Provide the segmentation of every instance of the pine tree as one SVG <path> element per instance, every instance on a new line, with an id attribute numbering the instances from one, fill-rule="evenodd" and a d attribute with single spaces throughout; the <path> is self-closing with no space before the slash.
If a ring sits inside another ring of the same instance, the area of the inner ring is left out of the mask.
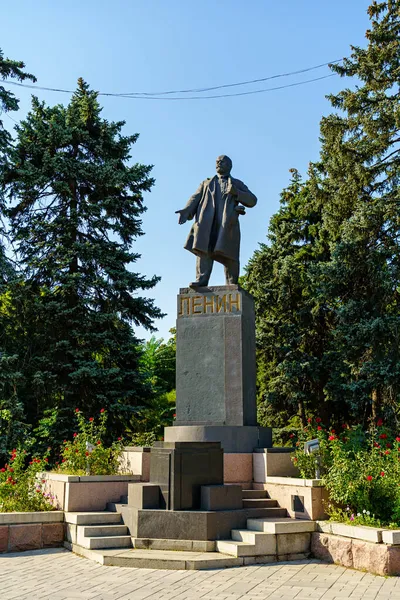
<path id="1" fill-rule="evenodd" d="M 320 414 L 327 420 L 334 409 L 325 405 L 324 386 L 328 377 L 327 351 L 332 324 L 329 311 L 324 303 L 317 298 L 316 290 L 318 283 L 316 276 L 318 265 L 327 257 L 328 249 L 320 237 L 321 223 L 321 208 L 313 198 L 311 181 L 302 182 L 298 172 L 292 168 L 292 180 L 289 187 L 281 193 L 281 208 L 271 219 L 268 236 L 269 244 L 261 244 L 248 264 L 243 284 L 255 298 L 256 304 L 258 386 L 259 419 L 266 425 L 283 428 L 301 422 L 305 427 L 307 415 Z"/>
<path id="2" fill-rule="evenodd" d="M 320 171 L 324 178 L 323 186 L 325 194 L 324 219 L 327 234 L 331 242 L 332 258 L 324 269 L 325 295 L 336 312 L 335 345 L 342 357 L 340 370 L 332 375 L 329 394 L 339 395 L 352 404 L 360 418 L 375 417 L 382 403 L 391 404 L 396 413 L 400 393 L 399 318 L 400 251 L 399 188 L 400 164 L 400 1 L 373 2 L 368 10 L 372 28 L 366 32 L 368 48 L 352 47 L 352 55 L 341 64 L 332 66 L 341 77 L 357 77 L 360 83 L 355 90 L 346 89 L 337 95 L 330 96 L 331 104 L 340 111 L 321 120 L 322 145 Z M 343 372 L 343 364 L 347 364 L 347 371 Z"/>
<path id="3" fill-rule="evenodd" d="M 4 220 L 4 200 L 2 194 L 2 175 L 6 161 L 7 151 L 11 142 L 11 135 L 4 127 L 3 122 L 0 117 L 0 286 L 6 282 L 12 275 L 13 270 L 4 250 L 3 242 L 6 235 L 6 226 Z M 25 66 L 24 62 L 5 59 L 2 51 L 0 47 L 0 79 L 5 80 L 12 78 L 17 79 L 20 83 L 26 80 L 37 81 L 34 76 L 24 71 Z M 13 93 L 8 90 L 2 85 L 0 85 L 0 114 L 17 111 L 19 102 Z"/>
<path id="4" fill-rule="evenodd" d="M 129 165 L 130 149 L 139 136 L 122 136 L 123 122 L 109 122 L 101 118 L 97 96 L 81 78 L 69 106 L 48 107 L 33 97 L 31 113 L 16 129 L 18 135 L 5 176 L 14 240 L 25 269 L 26 284 L 15 293 L 24 296 L 29 306 L 29 313 L 37 315 L 32 334 L 35 347 L 41 349 L 31 361 L 31 386 L 37 420 L 48 409 L 57 410 L 61 417 L 78 407 L 91 414 L 101 408 L 109 409 L 114 419 L 111 430 L 121 431 L 124 416 L 129 417 L 132 407 L 142 403 L 147 390 L 138 369 L 139 345 L 131 327 L 139 324 L 152 331 L 154 320 L 162 315 L 152 300 L 139 296 L 138 292 L 151 289 L 158 281 L 158 277 L 147 278 L 128 269 L 140 256 L 130 250 L 136 237 L 142 234 L 140 217 L 144 210 L 143 193 L 150 190 L 154 182 L 150 175 L 151 167 L 138 164 Z"/>
<path id="5" fill-rule="evenodd" d="M 399 181 L 400 169 L 400 0 L 384 2 L 373 2 L 369 8 L 371 27 L 367 32 L 368 48 L 352 47 L 351 57 L 332 67 L 342 77 L 358 77 L 359 85 L 353 90 L 347 89 L 329 98 L 336 112 L 321 120 L 321 160 L 311 167 L 308 181 L 301 185 L 296 176 L 283 199 L 283 207 L 271 221 L 270 246 L 262 246 L 250 262 L 247 277 L 249 289 L 255 294 L 257 305 L 261 404 L 273 424 L 277 407 L 284 406 L 290 417 L 290 407 L 300 400 L 303 389 L 304 411 L 299 404 L 299 415 L 325 411 L 325 420 L 363 422 L 385 412 L 399 419 L 400 369 L 399 347 L 400 255 Z"/>

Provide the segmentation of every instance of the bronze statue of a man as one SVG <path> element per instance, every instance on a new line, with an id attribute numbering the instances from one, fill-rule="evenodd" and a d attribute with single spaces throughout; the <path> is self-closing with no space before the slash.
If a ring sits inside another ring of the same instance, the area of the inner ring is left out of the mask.
<path id="1" fill-rule="evenodd" d="M 239 258 L 240 236 L 239 215 L 245 215 L 245 207 L 254 207 L 258 198 L 239 180 L 231 177 L 232 161 L 227 155 L 217 157 L 216 164 L 217 175 L 202 182 L 196 192 L 188 201 L 184 209 L 176 211 L 179 215 L 179 224 L 183 224 L 188 220 L 195 219 L 184 247 L 196 255 L 196 281 L 191 283 L 189 287 L 198 287 L 207 286 L 212 271 L 214 260 L 224 264 L 226 284 L 237 284 L 239 275 Z"/>

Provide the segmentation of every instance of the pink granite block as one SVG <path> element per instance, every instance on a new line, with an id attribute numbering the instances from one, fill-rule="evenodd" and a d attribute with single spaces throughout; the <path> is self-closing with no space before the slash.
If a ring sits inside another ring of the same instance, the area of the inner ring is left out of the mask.
<path id="1" fill-rule="evenodd" d="M 253 479 L 253 453 L 224 453 L 224 483 L 234 483 L 251 482 Z"/>
<path id="2" fill-rule="evenodd" d="M 330 534 L 313 532 L 311 539 L 311 552 L 315 557 L 330 563 L 336 563 L 348 567 L 353 567 L 352 542 L 351 538 L 346 538 Z"/>
<path id="3" fill-rule="evenodd" d="M 55 547 L 62 546 L 64 539 L 64 523 L 44 523 L 42 526 L 42 539 L 43 547 Z"/>
<path id="4" fill-rule="evenodd" d="M 353 566 L 355 569 L 366 570 L 371 573 L 384 576 L 389 575 L 389 557 L 388 546 L 381 544 L 377 544 L 357 539 L 353 539 L 352 542 Z"/>
<path id="5" fill-rule="evenodd" d="M 7 526 L 0 526 L 0 553 L 7 552 L 8 548 L 9 527 Z"/>
<path id="6" fill-rule="evenodd" d="M 42 547 L 42 524 L 26 524 L 22 525 L 10 525 L 9 530 L 9 551 L 12 552 L 39 549 Z"/>

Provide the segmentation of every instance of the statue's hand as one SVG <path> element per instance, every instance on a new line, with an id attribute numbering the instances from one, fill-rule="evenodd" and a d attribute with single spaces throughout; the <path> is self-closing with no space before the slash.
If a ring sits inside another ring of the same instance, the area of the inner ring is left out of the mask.
<path id="1" fill-rule="evenodd" d="M 184 224 L 188 219 L 185 209 L 180 209 L 182 210 L 175 211 L 175 214 L 179 214 L 179 218 L 178 223 L 180 224 Z"/>
<path id="2" fill-rule="evenodd" d="M 246 213 L 245 209 L 241 204 L 240 206 L 239 204 L 235 206 L 235 211 L 240 215 L 245 215 Z"/>

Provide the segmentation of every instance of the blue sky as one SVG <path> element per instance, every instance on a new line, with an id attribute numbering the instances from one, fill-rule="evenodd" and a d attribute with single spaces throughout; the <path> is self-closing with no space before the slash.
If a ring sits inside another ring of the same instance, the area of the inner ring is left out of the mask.
<path id="1" fill-rule="evenodd" d="M 20 0 L 3 7 L 0 28 L 0 45 L 7 57 L 23 60 L 42 86 L 73 89 L 80 75 L 97 91 L 121 93 L 203 87 L 254 79 L 296 70 L 338 59 L 349 54 L 351 45 L 366 45 L 367 14 L 368 0 L 303 1 L 235 0 L 72 0 L 65 2 Z M 305 85 L 253 95 L 209 100 L 166 101 L 101 97 L 103 116 L 110 120 L 126 120 L 125 134 L 141 133 L 132 153 L 132 161 L 154 165 L 155 186 L 145 199 L 148 209 L 143 218 L 144 235 L 135 243 L 135 250 L 143 255 L 133 269 L 147 275 L 159 274 L 163 279 L 149 294 L 167 316 L 157 323 L 157 337 L 169 338 L 168 330 L 175 325 L 176 293 L 194 279 L 195 256 L 182 249 L 191 224 L 178 226 L 175 211 L 183 206 L 202 180 L 214 174 L 215 157 L 227 153 L 233 160 L 233 175 L 243 180 L 258 197 L 258 204 L 242 218 L 241 264 L 245 265 L 260 242 L 265 241 L 270 216 L 279 208 L 279 194 L 289 181 L 289 168 L 295 167 L 305 174 L 309 161 L 319 158 L 319 119 L 332 111 L 325 97 L 353 84 L 336 76 Z M 330 74 L 327 67 L 304 74 L 246 87 L 246 90 L 272 87 Z M 12 88 L 20 99 L 20 112 L 12 115 L 17 121 L 29 111 L 31 90 Z M 49 104 L 68 103 L 68 94 L 38 91 L 37 95 Z M 216 264 L 210 284 L 224 284 L 223 266 Z M 150 335 L 139 328 L 136 335 L 146 338 Z M 11 128 L 13 121 L 4 119 Z"/>

